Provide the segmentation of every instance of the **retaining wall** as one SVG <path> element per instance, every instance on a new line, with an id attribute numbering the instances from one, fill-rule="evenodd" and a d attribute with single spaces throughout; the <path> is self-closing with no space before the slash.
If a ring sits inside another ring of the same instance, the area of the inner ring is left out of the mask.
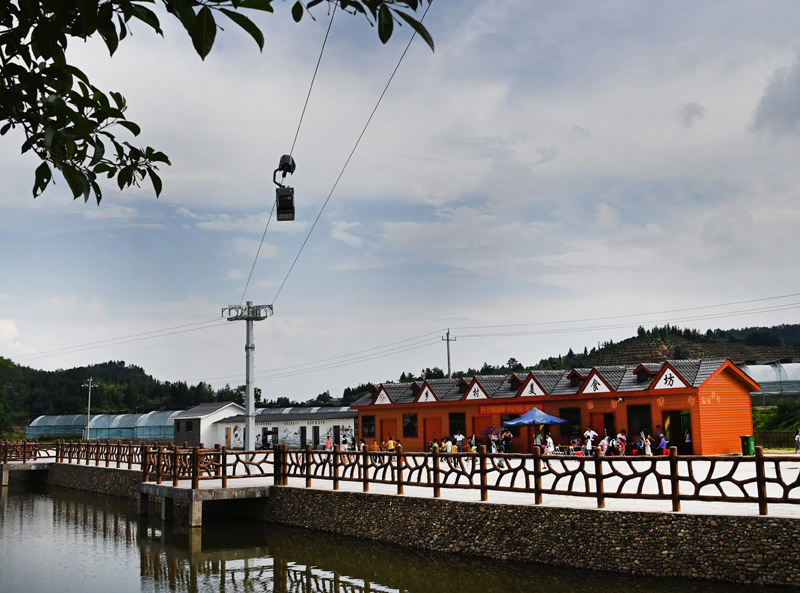
<path id="1" fill-rule="evenodd" d="M 285 487 L 273 487 L 263 520 L 331 532 L 427 550 L 641 575 L 691 578 L 745 583 L 800 586 L 800 557 L 799 520 L 762 517 L 740 517 L 610 511 L 461 502 L 387 495 L 324 491 Z"/>

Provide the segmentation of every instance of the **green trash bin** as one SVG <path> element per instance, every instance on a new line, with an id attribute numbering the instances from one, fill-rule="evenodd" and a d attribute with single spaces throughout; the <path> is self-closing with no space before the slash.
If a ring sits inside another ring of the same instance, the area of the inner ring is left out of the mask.
<path id="1" fill-rule="evenodd" d="M 742 448 L 742 455 L 755 455 L 755 439 L 753 435 L 743 435 L 745 436 L 740 436 Z"/>

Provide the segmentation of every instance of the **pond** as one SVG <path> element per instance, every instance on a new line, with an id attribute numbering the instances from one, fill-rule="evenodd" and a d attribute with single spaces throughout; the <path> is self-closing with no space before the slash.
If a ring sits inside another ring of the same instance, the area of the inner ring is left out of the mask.
<path id="1" fill-rule="evenodd" d="M 139 517 L 135 501 L 12 481 L 12 485 L 0 491 L 0 588 L 4 593 L 185 592 L 259 591 L 296 593 L 385 592 L 434 593 L 528 593 L 539 590 L 551 593 L 648 590 L 669 593 L 751 593 L 759 587 L 645 578 L 527 564 L 466 558 L 443 553 L 419 552 L 357 539 L 263 523 L 216 517 L 205 518 L 202 529 L 192 529 Z M 604 553 L 601 542 L 591 542 L 590 553 Z"/>

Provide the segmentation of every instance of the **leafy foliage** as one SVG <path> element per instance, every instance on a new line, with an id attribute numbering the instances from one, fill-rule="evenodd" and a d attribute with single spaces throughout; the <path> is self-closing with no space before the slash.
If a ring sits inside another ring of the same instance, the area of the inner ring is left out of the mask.
<path id="1" fill-rule="evenodd" d="M 97 178 L 115 179 L 121 191 L 149 179 L 158 197 L 163 189 L 158 166 L 170 165 L 169 156 L 151 147 L 139 147 L 116 137 L 120 129 L 138 137 L 141 127 L 126 118 L 127 102 L 119 92 L 103 92 L 91 83 L 87 75 L 67 61 L 66 53 L 70 39 L 101 38 L 112 56 L 129 33 L 133 24 L 143 25 L 163 36 L 159 16 L 147 5 L 155 5 L 155 0 L 7 0 L 0 3 L 0 136 L 18 127 L 25 135 L 21 153 L 33 152 L 41 161 L 34 174 L 33 196 L 37 197 L 53 182 L 54 170 L 59 171 L 69 186 L 74 198 L 83 197 L 86 202 L 93 194 L 99 204 L 103 195 Z M 219 28 L 218 17 L 231 22 L 251 36 L 262 51 L 265 43 L 263 33 L 244 11 L 273 12 L 272 0 L 164 0 L 167 11 L 183 25 L 198 55 L 204 59 L 212 49 Z M 391 38 L 395 23 L 407 23 L 433 48 L 432 36 L 407 11 L 417 11 L 423 0 L 338 0 L 338 5 L 347 12 L 364 15 L 371 24 L 377 24 L 379 38 L 384 44 Z M 307 10 L 323 1 L 311 0 L 306 6 L 299 0 L 292 7 L 293 20 L 300 21 Z"/>

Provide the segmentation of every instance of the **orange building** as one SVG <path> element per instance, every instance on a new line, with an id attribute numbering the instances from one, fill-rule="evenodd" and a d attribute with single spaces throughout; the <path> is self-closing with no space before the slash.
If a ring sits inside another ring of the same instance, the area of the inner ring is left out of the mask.
<path id="1" fill-rule="evenodd" d="M 761 389 L 759 385 L 728 359 L 680 360 L 624 366 L 602 366 L 561 371 L 533 371 L 502 376 L 479 376 L 461 379 L 436 379 L 406 383 L 386 383 L 375 386 L 372 393 L 350 406 L 358 411 L 360 436 L 368 443 L 398 438 L 407 451 L 425 451 L 431 441 L 459 432 L 468 436 L 486 434 L 489 428 L 499 429 L 503 422 L 513 419 L 536 407 L 549 414 L 567 420 L 565 424 L 548 426 L 556 444 L 564 444 L 590 426 L 601 436 L 625 429 L 630 437 L 662 427 L 670 444 L 685 448 L 685 432 L 689 430 L 693 453 L 701 455 L 742 453 L 740 436 L 753 434 L 750 393 Z M 531 452 L 536 428 L 526 426 L 513 429 L 512 452 Z"/>

